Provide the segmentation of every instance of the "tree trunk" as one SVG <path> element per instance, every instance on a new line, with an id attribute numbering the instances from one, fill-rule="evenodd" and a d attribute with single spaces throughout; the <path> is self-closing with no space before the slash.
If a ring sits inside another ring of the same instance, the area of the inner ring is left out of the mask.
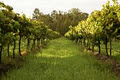
<path id="1" fill-rule="evenodd" d="M 93 41 L 92 46 L 92 52 L 94 52 L 94 46 L 95 46 Z"/>
<path id="2" fill-rule="evenodd" d="M 40 48 L 42 45 L 42 39 L 40 39 Z"/>
<path id="3" fill-rule="evenodd" d="M 88 40 L 88 47 L 90 51 L 90 47 L 91 45 L 90 40 Z"/>
<path id="4" fill-rule="evenodd" d="M 29 49 L 30 43 L 30 39 L 28 37 L 27 44 L 27 49 Z"/>
<path id="5" fill-rule="evenodd" d="M 110 38 L 110 56 L 112 56 L 112 42 Z"/>
<path id="6" fill-rule="evenodd" d="M 101 48 L 100 44 L 101 44 L 100 40 L 98 40 L 98 44 L 99 54 L 101 53 Z"/>
<path id="7" fill-rule="evenodd" d="M 105 40 L 105 47 L 107 56 L 109 56 L 108 52 L 107 41 L 107 37 Z"/>
<path id="8" fill-rule="evenodd" d="M 78 46 L 80 43 L 80 39 L 78 37 Z"/>
<path id="9" fill-rule="evenodd" d="M 22 36 L 20 36 L 19 43 L 19 55 L 22 56 L 21 51 L 21 42 Z"/>
<path id="10" fill-rule="evenodd" d="M 10 57 L 9 53 L 9 49 L 10 43 L 8 43 L 7 48 L 8 57 Z"/>
<path id="11" fill-rule="evenodd" d="M 2 46 L 0 46 L 0 63 L 1 65 L 2 53 Z"/>
<path id="12" fill-rule="evenodd" d="M 86 45 L 85 38 L 84 38 L 83 42 L 84 46 Z"/>
<path id="13" fill-rule="evenodd" d="M 34 50 L 36 45 L 35 44 L 35 42 L 36 40 L 34 38 L 33 42 L 33 46 Z"/>
<path id="14" fill-rule="evenodd" d="M 35 48 L 35 41 L 37 40 L 33 39 L 33 42 L 31 50 L 34 50 Z"/>
<path id="15" fill-rule="evenodd" d="M 40 48 L 40 39 L 38 39 L 37 42 L 37 47 Z"/>
<path id="16" fill-rule="evenodd" d="M 82 46 L 82 40 L 80 38 L 80 43 Z"/>
<path id="17" fill-rule="evenodd" d="M 76 42 L 78 45 L 79 39 L 78 37 Z"/>
<path id="18" fill-rule="evenodd" d="M 14 40 L 14 44 L 13 51 L 13 58 L 15 58 L 15 54 L 16 44 L 16 40 Z"/>

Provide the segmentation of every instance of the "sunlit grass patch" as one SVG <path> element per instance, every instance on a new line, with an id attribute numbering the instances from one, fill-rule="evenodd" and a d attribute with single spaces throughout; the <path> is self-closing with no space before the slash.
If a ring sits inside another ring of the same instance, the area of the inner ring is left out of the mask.
<path id="1" fill-rule="evenodd" d="M 84 48 L 81 46 L 79 46 L 74 43 L 70 41 L 65 38 L 61 38 L 50 41 L 47 48 L 42 50 L 43 51 L 36 53 L 38 54 L 30 55 L 25 57 L 26 59 L 24 60 L 26 60 L 24 64 L 20 69 L 16 69 L 11 72 L 8 72 L 7 77 L 4 77 L 3 80 L 118 80 L 118 79 L 115 75 L 110 72 L 110 66 L 107 64 L 103 64 L 99 61 L 86 52 L 84 52 Z"/>

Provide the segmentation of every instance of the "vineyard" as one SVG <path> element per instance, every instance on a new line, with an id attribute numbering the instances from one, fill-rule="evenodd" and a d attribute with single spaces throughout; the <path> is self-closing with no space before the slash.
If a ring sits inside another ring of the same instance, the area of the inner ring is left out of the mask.
<path id="1" fill-rule="evenodd" d="M 67 12 L 58 11 L 54 10 L 51 14 L 44 14 L 37 8 L 33 11 L 33 15 L 31 19 L 31 17 L 27 17 L 24 13 L 20 14 L 15 12 L 12 6 L 7 5 L 3 2 L 0 2 L 0 80 L 119 80 L 120 78 L 120 5 L 117 0 L 113 0 L 113 4 L 110 3 L 110 1 L 103 5 L 101 10 L 96 10 L 89 14 L 81 11 L 77 8 L 74 8 Z"/>
<path id="2" fill-rule="evenodd" d="M 94 51 L 95 46 L 99 47 L 98 48 L 99 55 L 101 52 L 101 45 L 103 44 L 105 45 L 105 49 L 106 55 L 111 57 L 112 55 L 112 42 L 119 42 L 119 37 L 120 39 L 119 33 L 120 35 L 120 29 L 119 24 L 120 26 L 120 22 L 119 19 L 120 21 L 119 15 L 120 17 L 119 9 L 120 11 L 120 5 L 116 2 L 114 0 L 114 4 L 112 5 L 111 6 L 109 1 L 106 5 L 103 5 L 103 7 L 101 11 L 96 10 L 86 19 L 88 20 L 80 21 L 78 25 L 74 27 L 70 26 L 70 31 L 69 31 L 64 35 L 68 38 L 72 40 L 74 40 L 78 43 L 82 44 L 88 48 L 88 49 L 92 49 L 93 53 Z M 119 50 L 116 50 L 118 51 L 114 51 L 117 53 L 119 53 Z M 120 43 L 116 43 L 116 45 L 118 44 Z M 109 47 L 108 45 L 109 42 Z M 108 50 L 109 48 L 109 52 Z"/>

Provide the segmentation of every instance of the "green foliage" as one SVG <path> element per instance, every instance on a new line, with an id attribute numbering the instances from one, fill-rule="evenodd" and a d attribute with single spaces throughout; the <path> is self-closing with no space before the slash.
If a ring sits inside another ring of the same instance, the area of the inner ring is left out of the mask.
<path id="1" fill-rule="evenodd" d="M 53 29 L 48 29 L 48 36 L 50 39 L 54 39 L 60 37 L 61 36 L 60 33 L 57 32 L 52 30 Z"/>
<path id="2" fill-rule="evenodd" d="M 1 50 L 5 48 L 4 47 L 8 46 L 8 56 L 9 54 L 9 46 L 12 45 L 14 46 L 13 50 L 13 54 L 15 54 L 12 56 L 15 56 L 16 42 L 17 41 L 19 40 L 19 53 L 21 57 L 21 39 L 24 37 L 26 37 L 26 39 L 32 40 L 36 41 L 34 40 L 39 40 L 38 43 L 41 40 L 49 39 L 54 38 L 56 38 L 60 36 L 60 34 L 52 30 L 51 31 L 49 34 L 49 27 L 47 27 L 44 23 L 39 21 L 38 18 L 32 18 L 34 19 L 27 18 L 25 14 L 20 15 L 20 14 L 14 12 L 12 7 L 8 5 L 3 4 L 5 3 L 0 2 L 0 49 L 1 47 L 0 52 L 0 57 L 3 51 Z M 35 12 L 35 15 L 37 15 L 37 12 Z M 1 56 L 0 58 L 0 64 L 1 62 Z M 28 44 L 30 44 L 29 41 Z M 14 44 L 14 45 L 12 44 L 13 42 Z M 35 43 L 34 44 L 35 46 Z"/>
<path id="3" fill-rule="evenodd" d="M 84 38 L 84 43 L 87 39 L 87 44 L 91 45 L 89 44 L 93 43 L 91 44 L 96 44 L 96 43 L 98 44 L 96 45 L 100 47 L 100 43 L 98 43 L 98 41 L 101 42 L 99 41 L 103 41 L 103 43 L 104 43 L 106 47 L 106 52 L 108 56 L 107 47 L 107 43 L 110 42 L 110 54 L 111 56 L 112 43 L 111 45 L 112 40 L 116 39 L 119 35 L 120 31 L 120 19 L 119 21 L 120 15 L 119 16 L 120 12 L 119 14 L 120 5 L 116 2 L 118 1 L 114 0 L 114 4 L 112 5 L 111 6 L 109 1 L 105 4 L 107 5 L 103 5 L 103 7 L 100 11 L 96 10 L 93 12 L 91 14 L 87 19 L 88 20 L 82 21 L 80 21 L 78 25 L 74 27 L 71 28 L 70 26 L 70 30 L 64 35 L 67 37 L 73 40 L 78 40 L 76 41 L 81 40 L 81 42 Z"/>
<path id="4" fill-rule="evenodd" d="M 37 7 L 34 11 L 33 16 L 34 19 L 36 19 L 41 22 L 45 22 L 43 23 L 46 24 L 48 26 L 50 26 L 48 27 L 54 31 L 55 31 L 59 32 L 62 36 L 63 35 L 69 30 L 69 26 L 72 25 L 73 26 L 77 25 L 79 21 L 84 20 L 88 17 L 88 14 L 80 11 L 79 9 L 75 8 L 72 9 L 67 12 L 58 11 L 54 10 L 50 13 L 52 14 L 43 14 L 42 11 L 41 13 Z"/>

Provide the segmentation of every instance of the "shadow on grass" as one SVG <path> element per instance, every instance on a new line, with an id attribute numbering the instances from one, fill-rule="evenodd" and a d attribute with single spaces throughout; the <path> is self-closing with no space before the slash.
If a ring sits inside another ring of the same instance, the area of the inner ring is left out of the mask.
<path id="1" fill-rule="evenodd" d="M 86 53 L 81 55 L 79 54 L 73 55 L 68 57 L 67 55 L 67 57 L 63 57 L 59 56 L 59 57 L 55 55 L 51 57 L 49 56 L 43 56 L 43 53 L 40 57 L 40 55 L 29 56 L 31 57 L 27 58 L 26 63 L 28 63 L 23 66 L 23 68 L 19 71 L 20 72 L 14 75 L 20 77 L 21 76 L 20 80 L 22 78 L 24 79 L 22 80 L 29 79 L 30 76 L 30 80 L 34 79 L 37 80 L 89 80 L 87 79 L 92 80 L 117 80 L 117 78 L 112 74 L 111 74 L 109 70 L 110 70 L 110 66 L 108 65 L 103 64 L 96 60 L 97 59 L 92 58 L 87 54 Z M 17 77 L 8 78 L 11 80 L 16 80 Z M 24 77 L 25 76 L 27 77 Z M 99 77 L 100 76 L 102 77 Z"/>
<path id="2" fill-rule="evenodd" d="M 103 64 L 99 61 L 92 57 L 88 54 L 84 52 L 83 48 L 80 49 L 79 46 L 78 46 L 72 42 L 62 37 L 62 38 L 57 39 L 50 42 L 47 48 L 42 50 L 42 52 L 40 52 L 37 54 L 33 55 L 25 56 L 25 60 L 26 60 L 24 64 L 20 69 L 16 69 L 11 72 L 10 71 L 7 75 L 7 77 L 3 77 L 3 80 L 118 80 L 118 78 L 110 72 L 110 66 L 106 64 Z"/>

